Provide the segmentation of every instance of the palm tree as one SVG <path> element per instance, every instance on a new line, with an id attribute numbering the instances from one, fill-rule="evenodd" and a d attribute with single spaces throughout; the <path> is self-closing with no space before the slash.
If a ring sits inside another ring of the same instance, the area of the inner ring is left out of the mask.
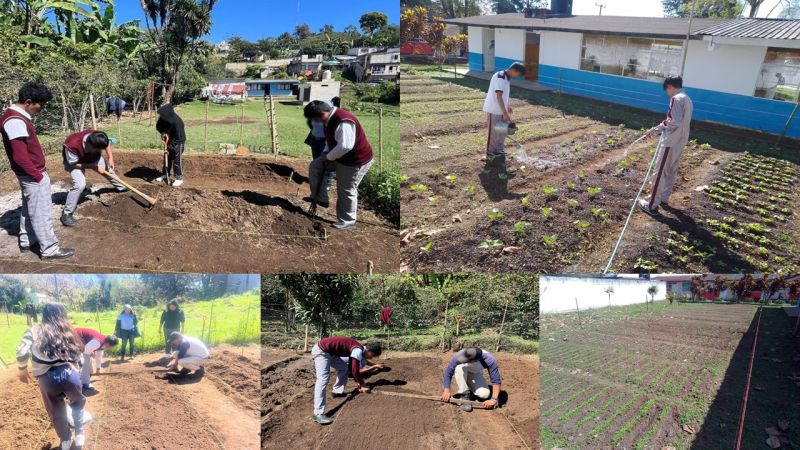
<path id="1" fill-rule="evenodd" d="M 652 286 L 648 287 L 647 292 L 651 297 L 651 303 L 655 302 L 654 301 L 654 297 L 658 292 L 658 286 L 656 285 L 650 285 Z"/>

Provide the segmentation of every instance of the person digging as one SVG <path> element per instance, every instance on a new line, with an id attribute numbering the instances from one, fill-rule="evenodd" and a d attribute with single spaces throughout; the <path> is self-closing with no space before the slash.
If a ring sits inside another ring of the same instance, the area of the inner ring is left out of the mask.
<path id="1" fill-rule="evenodd" d="M 100 374 L 103 362 L 104 351 L 112 349 L 118 345 L 119 339 L 113 335 L 104 335 L 95 330 L 87 328 L 75 328 L 75 332 L 80 338 L 83 344 L 83 364 L 81 368 L 81 381 L 84 394 L 89 393 L 96 392 L 90 380 L 92 374 Z M 93 365 L 93 357 L 94 359 L 94 368 Z"/>
<path id="2" fill-rule="evenodd" d="M 173 350 L 171 363 L 166 364 L 168 368 L 182 375 L 192 374 L 202 376 L 204 373 L 203 361 L 209 358 L 210 354 L 205 344 L 199 339 L 194 337 L 186 336 L 176 331 L 170 334 L 169 341 Z"/>
<path id="3" fill-rule="evenodd" d="M 373 163 L 373 152 L 364 130 L 357 118 L 351 112 L 322 101 L 314 100 L 304 107 L 304 116 L 311 121 L 324 124 L 325 145 L 322 155 L 312 160 L 309 166 L 310 199 L 313 210 L 316 205 L 326 207 L 329 202 L 327 190 L 323 188 L 326 171 L 334 170 L 336 174 L 337 190 L 337 206 L 336 210 L 337 222 L 332 227 L 343 230 L 354 230 L 356 226 L 358 197 L 358 187 Z"/>
<path id="4" fill-rule="evenodd" d="M 693 110 L 693 102 L 683 90 L 683 81 L 681 77 L 667 77 L 663 83 L 664 90 L 670 97 L 669 109 L 665 120 L 653 129 L 652 133 L 664 132 L 659 150 L 658 161 L 651 188 L 649 199 L 640 199 L 639 206 L 641 210 L 651 216 L 658 215 L 661 203 L 668 207 L 668 201 L 676 181 L 680 158 L 684 147 L 689 142 L 690 126 Z"/>
<path id="5" fill-rule="evenodd" d="M 154 180 L 154 182 L 169 182 L 169 178 L 170 170 L 174 172 L 174 180 L 171 185 L 176 188 L 183 184 L 183 172 L 182 155 L 184 151 L 186 139 L 184 123 L 175 111 L 171 104 L 167 104 L 160 107 L 157 111 L 159 117 L 156 123 L 156 129 L 160 134 L 164 143 L 165 161 L 163 168 L 162 175 Z"/>
<path id="6" fill-rule="evenodd" d="M 491 409 L 497 406 L 501 388 L 502 381 L 497 361 L 492 354 L 477 347 L 470 347 L 461 350 L 454 355 L 444 372 L 443 389 L 441 400 L 448 403 L 451 397 L 456 398 L 468 397 L 472 395 L 482 401 L 485 408 Z M 483 375 L 483 369 L 488 371 L 492 385 L 491 391 Z M 451 393 L 451 381 L 454 376 L 459 389 L 455 393 Z"/>
<path id="7" fill-rule="evenodd" d="M 495 132 L 494 127 L 499 122 L 503 122 L 510 123 L 512 120 L 511 116 L 513 109 L 510 104 L 510 82 L 512 78 L 524 76 L 525 72 L 525 68 L 523 63 L 515 62 L 505 70 L 497 72 L 492 76 L 487 94 L 484 102 L 483 111 L 487 113 L 488 127 L 488 131 L 486 151 L 487 157 L 500 156 L 505 155 L 505 142 L 506 134 Z"/>
<path id="8" fill-rule="evenodd" d="M 360 392 L 369 394 L 370 390 L 364 380 L 364 375 L 384 370 L 384 366 L 380 364 L 371 364 L 368 360 L 380 356 L 382 351 L 380 344 L 372 343 L 365 345 L 350 337 L 338 336 L 334 336 L 321 339 L 312 349 L 311 356 L 316 372 L 316 381 L 314 389 L 314 407 L 313 420 L 322 426 L 332 423 L 331 418 L 324 414 L 327 402 L 326 391 L 332 367 L 336 372 L 336 379 L 333 389 L 333 397 L 346 397 L 345 389 L 348 378 L 348 373 L 352 374 Z"/>
<path id="9" fill-rule="evenodd" d="M 62 153 L 64 168 L 71 176 L 72 186 L 67 195 L 64 209 L 60 219 L 63 225 L 69 227 L 77 226 L 78 222 L 73 215 L 77 208 L 80 197 L 86 188 L 85 169 L 91 169 L 104 176 L 106 172 L 113 174 L 115 166 L 113 152 L 108 135 L 104 132 L 89 129 L 69 135 L 64 141 Z M 124 192 L 128 189 L 114 179 L 109 180 L 118 192 Z M 108 158 L 107 162 L 102 156 L 104 150 Z"/>

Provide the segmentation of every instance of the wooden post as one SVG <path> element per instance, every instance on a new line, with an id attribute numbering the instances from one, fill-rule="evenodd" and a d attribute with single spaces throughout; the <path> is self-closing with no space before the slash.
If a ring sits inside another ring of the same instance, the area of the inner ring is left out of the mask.
<path id="1" fill-rule="evenodd" d="M 99 312 L 97 299 L 95 299 L 95 309 L 97 326 L 98 331 L 102 332 L 99 317 Z"/>
<path id="2" fill-rule="evenodd" d="M 277 159 L 279 151 L 278 135 L 277 131 L 276 116 L 274 110 L 274 104 L 272 95 L 270 94 L 268 97 L 269 111 L 270 133 L 271 133 L 272 149 L 275 159 Z"/>
<path id="3" fill-rule="evenodd" d="M 213 317 L 214 301 L 212 301 L 211 304 L 209 319 L 208 336 L 206 341 L 208 344 L 212 344 L 211 340 L 212 334 L 213 321 Z"/>
<path id="4" fill-rule="evenodd" d="M 241 114 L 240 127 L 240 134 L 239 147 L 243 146 L 243 128 L 244 124 L 245 108 L 245 104 L 243 101 L 242 106 Z"/>
<path id="5" fill-rule="evenodd" d="M 122 146 L 122 139 L 121 128 L 120 119 L 118 116 L 117 120 L 118 132 L 119 141 L 118 144 L 121 149 Z"/>
<path id="6" fill-rule="evenodd" d="M 379 145 L 378 150 L 379 162 L 379 166 L 381 173 L 383 170 L 383 161 L 382 157 L 383 147 L 383 111 L 382 107 L 379 107 Z"/>
<path id="7" fill-rule="evenodd" d="M 309 331 L 310 329 L 309 324 L 305 324 L 304 337 L 304 344 L 303 351 L 304 353 L 308 352 L 309 340 Z"/>
<path id="8" fill-rule="evenodd" d="M 204 142 L 203 151 L 207 153 L 207 144 L 208 130 L 209 110 L 210 104 L 210 100 L 207 100 L 206 103 L 205 119 L 204 136 Z"/>
<path id="9" fill-rule="evenodd" d="M 153 116 L 154 98 L 155 84 L 152 80 L 148 88 L 148 94 L 149 114 L 148 112 L 149 120 L 149 126 L 152 127 L 153 123 Z"/>
<path id="10" fill-rule="evenodd" d="M 449 298 L 446 298 L 445 311 L 443 325 L 443 331 L 441 345 L 441 350 L 444 351 L 445 349 L 446 338 L 447 328 L 447 315 L 449 311 Z"/>
<path id="11" fill-rule="evenodd" d="M 501 322 L 500 328 L 498 334 L 498 338 L 495 350 L 496 352 L 500 350 L 500 346 L 502 337 L 503 330 L 506 319 L 507 312 L 510 300 L 510 297 L 508 297 L 505 303 L 504 311 Z M 577 308 L 577 304 L 576 302 L 576 306 Z"/>
<path id="12" fill-rule="evenodd" d="M 89 96 L 91 114 L 92 122 L 92 127 L 95 131 L 97 128 L 97 124 L 95 108 L 94 102 L 94 98 L 92 93 L 90 93 Z"/>
<path id="13" fill-rule="evenodd" d="M 142 318 L 142 327 L 140 347 L 142 352 L 146 349 L 145 345 L 146 325 L 146 318 Z"/>

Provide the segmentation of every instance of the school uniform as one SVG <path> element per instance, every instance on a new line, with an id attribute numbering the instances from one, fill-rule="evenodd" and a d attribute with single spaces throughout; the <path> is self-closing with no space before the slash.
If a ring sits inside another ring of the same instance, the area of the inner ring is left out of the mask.
<path id="1" fill-rule="evenodd" d="M 182 180 L 184 172 L 182 162 L 182 155 L 184 151 L 186 141 L 185 128 L 184 123 L 174 110 L 173 105 L 167 104 L 158 109 L 159 118 L 156 124 L 157 131 L 161 134 L 167 134 L 169 138 L 167 146 L 168 158 L 167 163 L 163 168 L 163 176 L 166 177 L 171 170 L 174 174 L 175 180 Z"/>
<path id="2" fill-rule="evenodd" d="M 679 89 L 671 98 L 667 117 L 661 124 L 664 134 L 657 159 L 658 163 L 653 176 L 651 194 L 646 206 L 655 211 L 661 203 L 667 203 L 676 182 L 680 158 L 683 150 L 689 139 L 691 122 L 693 110 L 693 103 L 683 89 Z"/>
<path id="3" fill-rule="evenodd" d="M 359 386 L 364 386 L 365 382 L 360 372 L 367 362 L 364 356 L 364 346 L 356 340 L 348 337 L 332 336 L 321 340 L 312 348 L 311 357 L 315 367 L 316 379 L 314 394 L 314 416 L 325 414 L 324 413 L 327 402 L 326 389 L 329 381 L 330 369 L 333 368 L 336 372 L 336 379 L 333 389 L 333 394 L 343 394 L 348 380 L 348 371 Z"/>
<path id="4" fill-rule="evenodd" d="M 30 359 L 32 372 L 38 383 L 46 411 L 61 442 L 71 441 L 72 437 L 64 397 L 68 400 L 72 415 L 76 435 L 83 435 L 85 397 L 82 391 L 82 385 L 79 370 L 80 362 L 76 360 L 51 359 L 38 351 L 37 346 L 39 327 L 33 327 L 26 331 L 17 349 L 16 356 L 20 370 L 26 370 Z"/>
<path id="5" fill-rule="evenodd" d="M 452 380 L 454 377 L 458 386 L 457 394 L 466 394 L 471 393 L 483 400 L 489 399 L 491 395 L 491 390 L 484 376 L 484 370 L 488 371 L 492 385 L 500 385 L 502 381 L 498 365 L 496 360 L 490 352 L 483 351 L 480 357 L 474 361 L 467 361 L 465 355 L 465 350 L 461 350 L 454 355 L 444 372 L 443 385 L 444 389 L 450 389 Z"/>
<path id="6" fill-rule="evenodd" d="M 336 162 L 337 198 L 337 227 L 355 227 L 357 216 L 358 188 L 363 178 L 373 164 L 373 151 L 362 126 L 353 114 L 343 109 L 334 107 L 325 123 L 324 132 L 326 144 L 321 158 L 314 159 L 309 166 L 309 181 L 312 198 L 317 191 L 320 180 L 326 169 L 322 158 Z M 326 189 L 319 189 L 319 194 L 316 200 L 323 203 L 328 201 L 328 194 Z"/>
<path id="7" fill-rule="evenodd" d="M 503 154 L 505 146 L 505 135 L 494 132 L 494 127 L 497 122 L 503 121 L 503 112 L 497 99 L 496 93 L 501 91 L 502 95 L 503 103 L 507 109 L 509 105 L 510 93 L 510 77 L 506 71 L 499 71 L 492 76 L 487 94 L 484 103 L 483 111 L 487 113 L 488 131 L 486 151 L 488 155 Z"/>
<path id="8" fill-rule="evenodd" d="M 96 165 L 110 173 L 115 174 L 114 170 L 107 166 L 103 157 L 96 161 L 90 161 L 85 155 L 86 143 L 88 136 L 96 131 L 90 129 L 69 135 L 65 140 L 62 151 L 62 157 L 65 170 L 71 174 L 72 186 L 67 195 L 64 211 L 67 214 L 73 214 L 77 208 L 80 197 L 86 187 L 85 168 L 77 168 L 73 166 L 76 164 Z M 124 186 L 115 180 L 111 179 L 110 182 L 120 193 L 126 190 Z"/>
<path id="9" fill-rule="evenodd" d="M 0 132 L 5 150 L 9 159 L 11 169 L 15 174 L 21 187 L 22 201 L 18 242 L 21 250 L 38 247 L 40 256 L 45 257 L 53 256 L 59 253 L 59 242 L 54 232 L 52 215 L 53 205 L 50 179 L 46 171 L 45 156 L 35 131 L 30 115 L 23 109 L 13 104 L 0 117 Z"/>
<path id="10" fill-rule="evenodd" d="M 90 386 L 90 378 L 94 368 L 101 368 L 104 354 L 105 336 L 95 330 L 84 328 L 75 328 L 75 331 L 81 339 L 84 345 L 83 352 L 83 363 L 81 369 L 81 381 L 83 386 Z"/>

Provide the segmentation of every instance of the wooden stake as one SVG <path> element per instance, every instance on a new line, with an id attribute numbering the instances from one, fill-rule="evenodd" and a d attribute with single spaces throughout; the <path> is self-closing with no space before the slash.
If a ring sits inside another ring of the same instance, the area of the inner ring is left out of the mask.
<path id="1" fill-rule="evenodd" d="M 504 311 L 501 322 L 500 328 L 498 334 L 498 338 L 495 350 L 496 352 L 500 350 L 500 346 L 502 337 L 503 330 L 505 321 L 506 321 L 507 312 L 510 300 L 510 297 L 508 297 L 505 303 Z M 577 302 L 576 305 L 577 307 Z"/>
<path id="2" fill-rule="evenodd" d="M 383 170 L 383 161 L 382 157 L 383 147 L 383 110 L 381 106 L 379 109 L 379 145 L 378 149 L 379 163 L 379 168 L 382 173 Z"/>
<path id="3" fill-rule="evenodd" d="M 204 142 L 203 151 L 207 153 L 208 126 L 209 114 L 210 100 L 207 100 L 206 103 L 205 119 L 204 134 Z"/>
<path id="4" fill-rule="evenodd" d="M 309 340 L 309 324 L 305 324 L 304 344 L 303 351 L 304 353 L 308 352 Z"/>
<path id="5" fill-rule="evenodd" d="M 244 121 L 245 109 L 245 105 L 243 101 L 242 106 L 241 114 L 240 127 L 240 135 L 239 146 L 241 147 L 243 144 L 243 129 Z"/>
<path id="6" fill-rule="evenodd" d="M 122 139 L 121 128 L 120 119 L 118 116 L 117 120 L 118 130 L 119 142 L 118 142 L 120 149 L 122 146 Z"/>
<path id="7" fill-rule="evenodd" d="M 94 103 L 94 98 L 92 93 L 89 94 L 89 95 L 92 123 L 92 127 L 95 131 L 97 128 L 97 124 L 95 108 Z"/>
<path id="8" fill-rule="evenodd" d="M 212 301 L 211 304 L 209 319 L 208 336 L 206 342 L 210 344 L 212 344 L 211 340 L 213 321 L 213 317 L 214 301 Z"/>

